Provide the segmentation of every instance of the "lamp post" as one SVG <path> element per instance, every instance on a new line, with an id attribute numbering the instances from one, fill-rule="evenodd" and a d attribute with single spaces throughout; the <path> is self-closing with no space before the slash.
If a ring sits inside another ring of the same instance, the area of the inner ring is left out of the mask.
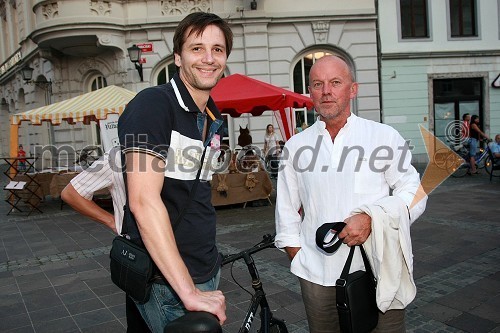
<path id="1" fill-rule="evenodd" d="M 26 84 L 34 85 L 44 90 L 45 94 L 45 105 L 51 105 L 52 87 L 52 81 L 42 80 L 33 80 L 33 73 L 34 69 L 26 65 L 20 69 L 21 75 Z M 52 143 L 54 142 L 54 130 L 50 121 L 48 126 L 49 134 L 49 146 L 53 147 Z M 52 156 L 56 156 L 54 152 L 52 152 Z M 56 165 L 54 161 L 52 161 L 52 165 Z M 38 157 L 35 151 L 35 157 L 38 158 Z"/>
<path id="2" fill-rule="evenodd" d="M 26 65 L 20 69 L 21 74 L 23 79 L 25 82 L 25 84 L 33 84 L 45 90 L 46 94 L 46 104 L 50 104 L 50 97 L 52 94 L 52 82 L 50 79 L 49 81 L 45 80 L 33 80 L 33 71 L 35 70 L 27 65 Z"/>
<path id="3" fill-rule="evenodd" d="M 141 61 L 142 50 L 136 45 L 134 43 L 134 45 L 128 48 L 127 49 L 129 56 L 130 59 L 134 64 L 139 74 L 142 83 L 143 79 L 143 67 Z"/>

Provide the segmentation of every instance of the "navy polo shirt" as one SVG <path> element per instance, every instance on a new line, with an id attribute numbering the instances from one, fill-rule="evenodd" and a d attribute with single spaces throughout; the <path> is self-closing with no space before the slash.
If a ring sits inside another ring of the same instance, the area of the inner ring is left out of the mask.
<path id="1" fill-rule="evenodd" d="M 216 234 L 216 213 L 211 201 L 211 187 L 209 182 L 216 164 L 220 145 L 222 117 L 211 97 L 206 105 L 216 119 L 207 116 L 207 137 L 204 143 L 197 124 L 199 110 L 179 76 L 176 73 L 169 83 L 144 89 L 132 99 L 119 119 L 118 126 L 119 137 L 123 153 L 134 151 L 154 155 L 166 162 L 165 173 L 161 197 L 168 211 L 171 222 L 175 221 L 188 202 L 191 189 L 195 181 L 204 147 L 207 149 L 199 182 L 195 193 L 183 218 L 179 223 L 175 233 L 176 242 L 180 253 L 195 283 L 205 282 L 215 276 L 220 266 L 221 258 L 215 244 Z"/>

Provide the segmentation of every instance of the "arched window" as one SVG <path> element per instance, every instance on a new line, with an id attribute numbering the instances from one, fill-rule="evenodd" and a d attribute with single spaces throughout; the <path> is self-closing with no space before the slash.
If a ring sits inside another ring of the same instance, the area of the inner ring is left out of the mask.
<path id="1" fill-rule="evenodd" d="M 167 62 L 160 66 L 158 70 L 158 74 L 156 76 L 156 85 L 159 85 L 167 83 L 177 71 L 177 68 L 174 62 L 173 57 L 171 60 Z"/>
<path id="2" fill-rule="evenodd" d="M 332 55 L 332 52 L 323 50 L 310 50 L 299 58 L 293 69 L 292 78 L 292 84 L 295 92 L 303 94 L 309 95 L 308 87 L 309 73 L 312 66 L 317 60 L 326 55 Z M 295 112 L 295 116 L 296 132 L 301 131 L 304 125 L 302 124 L 311 125 L 315 120 L 314 110 L 298 109 Z"/>
<path id="3" fill-rule="evenodd" d="M 90 77 L 88 82 L 89 82 L 88 92 L 95 91 L 99 89 L 107 87 L 107 81 L 105 77 L 100 74 L 96 73 L 94 76 Z M 101 145 L 101 134 L 98 123 L 97 122 L 93 123 L 93 124 L 91 128 L 91 134 L 90 134 L 93 139 L 93 143 L 99 145 Z M 80 124 L 76 125 L 79 126 L 83 126 Z"/>
<path id="4" fill-rule="evenodd" d="M 102 88 L 107 87 L 107 82 L 105 78 L 101 75 L 96 75 L 95 77 L 91 78 L 90 83 L 89 92 L 91 91 L 95 91 Z"/>
<path id="5" fill-rule="evenodd" d="M 326 55 L 332 55 L 333 53 L 326 51 L 311 51 L 300 58 L 295 65 L 293 72 L 293 82 L 294 92 L 302 94 L 307 94 L 309 93 L 307 88 L 308 84 L 309 73 L 310 69 L 315 62 L 317 60 Z"/>

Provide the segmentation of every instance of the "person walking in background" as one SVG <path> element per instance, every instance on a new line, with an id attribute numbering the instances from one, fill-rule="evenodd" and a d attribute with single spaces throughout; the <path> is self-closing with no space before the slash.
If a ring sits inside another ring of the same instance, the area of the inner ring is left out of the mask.
<path id="1" fill-rule="evenodd" d="M 340 332 L 336 303 L 336 281 L 339 277 L 349 252 L 349 247 L 364 244 L 368 239 L 373 243 L 372 230 L 384 228 L 386 218 L 398 224 L 401 230 L 401 244 L 393 244 L 394 248 L 402 248 L 411 253 L 409 227 L 425 210 L 426 196 L 415 205 L 411 206 L 420 185 L 418 173 L 411 164 L 411 155 L 407 144 L 400 134 L 390 126 L 357 117 L 350 110 L 350 102 L 357 95 L 358 85 L 354 80 L 354 71 L 342 58 L 335 56 L 325 56 L 316 61 L 309 73 L 309 90 L 315 109 L 319 116 L 317 121 L 306 130 L 291 137 L 285 144 L 277 184 L 276 215 L 276 247 L 285 251 L 291 260 L 291 272 L 298 276 L 309 326 L 310 332 Z M 376 332 L 405 332 L 405 306 L 412 301 L 416 291 L 412 276 L 412 258 L 408 260 L 406 273 L 379 281 L 378 290 L 389 304 L 383 306 L 377 301 L 381 311 Z M 323 223 L 341 221 L 347 224 L 338 237 L 345 243 L 332 255 L 319 249 L 315 241 L 316 231 Z M 403 262 L 401 252 L 385 251 L 382 258 L 378 258 L 381 267 Z M 352 272 L 364 268 L 360 253 L 356 250 L 351 267 Z M 388 291 L 395 289 L 385 283 L 394 283 L 398 284 L 406 297 L 402 299 Z M 372 213 L 382 206 L 387 213 L 378 215 Z M 375 265 L 374 270 L 375 277 L 381 273 Z M 367 252 L 372 247 L 367 243 L 364 247 Z M 393 272 L 390 268 L 383 271 Z"/>
<path id="2" fill-rule="evenodd" d="M 130 210 L 137 223 L 138 233 L 128 233 L 132 240 L 140 239 L 149 252 L 161 275 L 152 285 L 149 301 L 143 304 L 135 303 L 153 332 L 162 332 L 166 325 L 189 311 L 207 311 L 217 316 L 221 324 L 226 320 L 225 299 L 218 287 L 222 258 L 216 246 L 216 213 L 211 201 L 211 189 L 209 181 L 212 176 L 211 164 L 216 162 L 219 153 L 223 119 L 209 93 L 223 75 L 227 60 L 232 48 L 233 35 L 226 21 L 213 13 L 197 12 L 185 17 L 176 28 L 173 39 L 174 60 L 178 70 L 169 83 L 140 91 L 129 103 L 119 119 L 118 128 L 120 142 L 125 159 L 125 180 Z M 186 207 L 184 216 L 178 223 L 174 234 L 172 224 Z M 197 180 L 198 167 L 202 167 L 199 180 Z M 200 160 L 206 148 L 205 160 Z"/>
<path id="3" fill-rule="evenodd" d="M 125 186 L 121 169 L 121 163 L 120 152 L 118 148 L 113 148 L 96 161 L 89 167 L 74 177 L 61 193 L 61 199 L 82 215 L 86 216 L 106 226 L 112 230 L 117 234 L 121 234 L 124 211 L 123 210 L 126 201 Z M 126 296 L 126 307 L 127 333 L 146 333 L 151 332 L 143 319 L 134 302 L 130 297 Z M 95 192 L 106 188 L 110 193 L 112 199 L 114 215 L 103 209 L 92 200 Z"/>
<path id="4" fill-rule="evenodd" d="M 489 139 L 489 137 L 480 129 L 479 124 L 479 116 L 473 114 L 471 117 L 469 129 L 470 133 L 469 148 L 469 153 L 470 169 L 468 174 L 478 174 L 477 165 L 476 167 L 475 157 L 478 151 L 479 142 L 482 138 Z"/>
<path id="5" fill-rule="evenodd" d="M 278 141 L 275 133 L 273 124 L 268 124 L 266 128 L 266 132 L 264 138 L 264 153 L 266 164 L 270 170 L 271 178 L 275 178 L 277 174 L 278 165 L 277 157 L 279 153 L 279 148 Z"/>

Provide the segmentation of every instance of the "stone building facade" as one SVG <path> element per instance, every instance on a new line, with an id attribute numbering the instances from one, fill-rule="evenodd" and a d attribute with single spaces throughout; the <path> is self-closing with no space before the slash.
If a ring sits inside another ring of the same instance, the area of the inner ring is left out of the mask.
<path id="1" fill-rule="evenodd" d="M 8 155 L 9 139 L 8 119 L 11 114 L 25 111 L 63 100 L 109 85 L 115 85 L 135 91 L 167 81 L 174 71 L 172 41 L 174 30 L 180 20 L 192 11 L 213 12 L 226 19 L 234 32 L 234 47 L 228 61 L 226 75 L 240 73 L 300 93 L 307 94 L 307 73 L 314 60 L 324 54 L 339 54 L 347 58 L 355 68 L 358 81 L 362 82 L 359 95 L 354 104 L 354 111 L 361 116 L 380 121 L 375 4 L 373 0 L 305 1 L 293 0 L 131 0 L 0 0 L 0 139 L 0 155 Z M 28 147 L 38 144 L 69 144 L 79 149 L 85 145 L 100 143 L 97 123 L 53 126 L 47 123 L 37 127 L 21 123 L 18 141 Z M 270 123 L 277 124 L 270 110 L 259 117 L 248 115 L 227 119 L 230 145 L 234 147 L 239 126 L 250 128 L 255 143 L 262 144 L 266 125 Z M 135 66 L 129 59 L 127 49 L 135 44 L 143 47 L 142 62 L 144 81 L 141 82 Z M 33 80 L 51 82 L 50 86 L 24 83 L 19 70 L 26 65 L 34 69 Z M 296 110 L 297 126 L 313 120 L 312 111 Z"/>

